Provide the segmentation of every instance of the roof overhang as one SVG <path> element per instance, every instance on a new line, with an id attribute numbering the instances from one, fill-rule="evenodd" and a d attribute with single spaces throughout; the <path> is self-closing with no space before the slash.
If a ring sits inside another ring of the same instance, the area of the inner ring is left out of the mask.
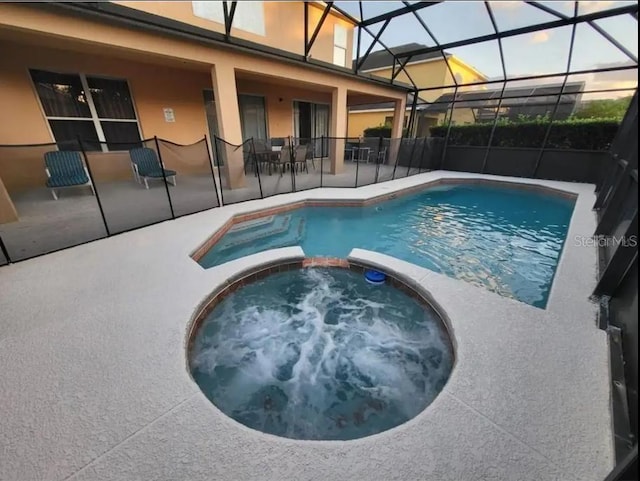
<path id="1" fill-rule="evenodd" d="M 34 3 L 26 2 L 21 5 L 28 8 L 47 9 L 52 11 L 112 24 L 166 35 L 225 49 L 277 60 L 362 81 L 400 91 L 408 92 L 414 90 L 412 86 L 398 82 L 391 83 L 382 79 L 366 74 L 356 73 L 352 70 L 322 62 L 283 50 L 234 37 L 229 38 L 223 34 L 146 12 L 110 2 L 82 2 Z"/>

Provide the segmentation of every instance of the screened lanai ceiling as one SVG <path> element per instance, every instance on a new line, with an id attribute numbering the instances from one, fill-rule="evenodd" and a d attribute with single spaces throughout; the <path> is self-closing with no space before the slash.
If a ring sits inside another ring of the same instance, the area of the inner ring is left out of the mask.
<path id="1" fill-rule="evenodd" d="M 445 86 L 458 93 L 486 89 L 491 91 L 494 98 L 496 91 L 541 85 L 583 85 L 583 97 L 587 99 L 629 97 L 637 87 L 637 65 L 638 47 L 637 22 L 638 2 L 618 1 L 454 1 L 432 2 L 339 1 L 325 3 L 326 7 L 334 9 L 358 25 L 354 34 L 353 68 L 354 72 L 375 75 L 383 69 L 391 69 L 391 75 L 385 75 L 390 82 L 406 85 L 419 93 L 417 100 L 429 98 L 429 91 L 440 91 Z M 440 60 L 444 62 L 447 71 L 436 85 L 414 76 L 407 67 L 413 63 Z M 458 72 L 460 63 L 476 74 L 468 78 Z"/>

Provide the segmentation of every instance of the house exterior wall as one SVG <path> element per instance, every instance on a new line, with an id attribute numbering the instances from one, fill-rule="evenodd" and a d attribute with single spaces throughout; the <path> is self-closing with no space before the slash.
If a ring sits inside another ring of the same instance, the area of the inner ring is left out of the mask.
<path id="1" fill-rule="evenodd" d="M 67 15 L 53 9 L 31 7 L 19 4 L 0 3 L 0 46 L 5 54 L 0 65 L 0 105 L 12 115 L 12 121 L 0 123 L 0 144 L 24 144 L 47 143 L 53 140 L 27 69 L 33 68 L 62 72 L 110 76 L 127 79 L 136 110 L 142 137 L 159 136 L 178 143 L 192 143 L 208 133 L 202 93 L 204 89 L 220 90 L 221 86 L 235 82 L 224 92 L 234 92 L 223 102 L 217 102 L 219 128 L 225 127 L 225 140 L 238 144 L 242 142 L 239 124 L 228 120 L 238 116 L 237 92 L 264 95 L 267 100 L 269 131 L 271 136 L 293 135 L 292 103 L 294 99 L 329 103 L 336 98 L 344 101 L 344 121 L 332 124 L 341 131 L 332 130 L 332 135 L 346 136 L 346 102 L 347 92 L 389 100 L 402 100 L 407 92 L 388 86 L 377 85 L 362 79 L 283 60 L 198 42 L 75 15 Z M 8 192 L 45 184 L 41 152 L 31 160 L 33 167 L 27 169 L 14 149 L 10 160 L 0 158 L 0 175 Z M 175 122 L 165 122 L 163 107 L 174 109 Z M 129 175 L 124 168 L 112 177 Z M 244 78 L 250 74 L 261 79 L 249 81 Z M 224 73 L 224 80 L 215 73 Z M 126 160 L 116 162 L 126 166 Z"/>
<path id="2" fill-rule="evenodd" d="M 297 100 L 315 103 L 331 104 L 331 93 L 298 87 L 292 86 L 283 87 L 283 85 L 242 78 L 237 80 L 237 88 L 239 94 L 245 94 L 256 95 L 264 97 L 267 111 L 267 134 L 271 137 L 285 137 L 293 135 L 293 102 Z"/>
<path id="3" fill-rule="evenodd" d="M 411 85 L 410 76 L 417 86 L 421 88 L 425 88 L 438 87 L 452 83 L 450 73 L 444 60 L 434 60 L 432 61 L 406 65 L 405 70 L 409 73 L 409 77 L 403 70 L 398 75 L 395 80 Z M 433 101 L 445 91 L 442 89 L 431 91 L 423 92 L 419 95 L 424 101 Z M 370 74 L 383 78 L 390 79 L 392 75 L 392 68 L 381 70 L 375 70 Z"/>
<path id="4" fill-rule="evenodd" d="M 363 136 L 365 128 L 376 127 L 385 125 L 385 119 L 389 117 L 393 117 L 394 113 L 393 109 L 367 111 L 357 111 L 349 112 L 348 123 L 348 137 L 358 138 Z M 410 114 L 408 111 L 405 115 L 405 119 L 408 119 Z"/>
<path id="5" fill-rule="evenodd" d="M 191 143 L 203 137 L 207 130 L 202 91 L 212 88 L 209 73 L 127 61 L 105 56 L 76 54 L 68 51 L 0 41 L 1 49 L 13 54 L 4 58 L 0 66 L 0 77 L 4 79 L 0 94 L 0 104 L 12 114 L 13 122 L 3 122 L 0 126 L 0 144 L 22 144 L 45 143 L 54 141 L 43 113 L 29 73 L 29 68 L 68 73 L 81 73 L 126 79 L 134 102 L 142 135 L 145 139 L 155 135 L 180 143 Z M 173 108 L 176 122 L 170 123 L 164 120 L 163 107 Z"/>
<path id="6" fill-rule="evenodd" d="M 408 71 L 409 76 L 402 70 L 395 79 L 411 85 L 410 77 L 418 87 L 423 88 L 440 87 L 444 85 L 453 85 L 454 81 L 451 75 L 451 71 L 455 75 L 458 83 L 469 83 L 487 80 L 481 73 L 454 56 L 449 56 L 449 68 L 443 59 L 437 59 L 408 65 L 404 68 Z M 358 111 L 349 113 L 349 136 L 357 137 L 362 135 L 364 129 L 385 124 L 385 117 L 393 114 L 392 110 L 385 112 L 374 110 L 368 112 Z M 432 102 L 445 93 L 452 92 L 453 88 L 440 88 L 420 93 L 420 98 L 425 101 Z M 468 109 L 456 110 L 453 117 L 454 122 L 461 124 L 474 122 L 473 113 Z M 392 68 L 370 71 L 372 75 L 389 79 L 392 75 Z M 423 121 L 423 125 L 434 125 L 444 120 L 446 115 L 442 114 Z M 427 127 L 420 129 L 426 133 Z"/>
<path id="7" fill-rule="evenodd" d="M 457 82 L 462 84 L 480 82 L 487 80 L 488 78 L 472 67 L 462 62 L 457 57 L 453 56 L 449 60 L 450 67 L 457 79 Z M 446 79 L 450 79 L 450 74 L 448 74 Z"/>
<path id="8" fill-rule="evenodd" d="M 259 35 L 237 28 L 232 27 L 231 36 L 254 42 L 300 55 L 304 55 L 304 2 L 298 1 L 266 1 L 262 3 L 264 12 L 265 36 Z M 196 16 L 193 11 L 192 2 L 188 1 L 161 2 L 153 1 L 116 1 L 112 3 L 179 21 L 187 24 L 225 34 L 224 24 Z M 333 64 L 334 30 L 335 26 L 339 25 L 347 29 L 347 68 L 352 67 L 353 35 L 354 25 L 342 17 L 331 12 L 327 17 L 315 41 L 310 54 L 315 59 Z M 323 9 L 322 5 L 309 2 L 308 17 L 309 36 L 311 36 L 322 15 Z M 256 5 L 252 8 L 260 8 Z"/>
<path id="9" fill-rule="evenodd" d="M 63 15 L 43 9 L 36 9 L 20 4 L 0 3 L 0 29 L 23 30 L 61 39 L 86 48 L 93 46 L 103 52 L 109 51 L 154 63 L 165 61 L 178 62 L 189 68 L 195 67 L 206 68 L 219 64 L 229 65 L 238 71 L 250 72 L 272 78 L 304 81 L 307 85 L 316 84 L 328 89 L 338 88 L 386 99 L 398 99 L 404 97 L 405 93 L 401 88 L 373 84 L 365 80 L 303 65 L 229 49 L 173 37 L 169 35 L 159 35 L 138 28 L 134 29 L 77 16 Z"/>

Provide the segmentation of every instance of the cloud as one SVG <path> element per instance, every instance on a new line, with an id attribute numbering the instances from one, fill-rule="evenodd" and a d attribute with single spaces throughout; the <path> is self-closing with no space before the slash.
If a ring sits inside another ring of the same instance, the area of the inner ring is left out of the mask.
<path id="1" fill-rule="evenodd" d="M 609 1 L 579 1 L 579 14 L 586 14 L 608 9 L 624 6 L 625 3 L 631 3 L 633 2 Z"/>
<path id="2" fill-rule="evenodd" d="M 530 43 L 537 44 L 544 43 L 550 40 L 551 34 L 547 31 L 538 31 L 533 34 L 531 38 Z"/>
<path id="3" fill-rule="evenodd" d="M 508 1 L 502 0 L 504 1 L 490 1 L 490 5 L 492 9 L 507 10 L 515 10 L 521 8 L 524 4 L 520 1 Z"/>

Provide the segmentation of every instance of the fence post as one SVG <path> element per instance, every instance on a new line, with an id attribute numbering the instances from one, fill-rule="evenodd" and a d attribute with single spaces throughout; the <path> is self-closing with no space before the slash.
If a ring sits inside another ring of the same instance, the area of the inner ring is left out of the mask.
<path id="1" fill-rule="evenodd" d="M 215 148 L 215 156 L 218 162 L 218 174 L 220 189 L 220 201 L 222 206 L 225 206 L 224 199 L 223 186 L 221 170 L 221 160 L 222 158 L 218 149 L 219 140 L 223 140 L 218 137 L 214 134 L 213 141 Z"/>
<path id="2" fill-rule="evenodd" d="M 171 214 L 172 218 L 175 219 L 175 215 L 172 202 L 166 177 L 165 168 L 162 158 L 159 144 L 157 136 L 154 136 L 154 141 L 163 176 L 163 179 L 168 200 Z"/>
<path id="3" fill-rule="evenodd" d="M 358 149 L 357 154 L 354 160 L 355 160 L 356 164 L 355 187 L 357 188 L 358 186 L 359 168 L 361 152 L 361 139 L 358 139 Z M 347 144 L 346 140 L 348 139 L 345 139 L 345 145 Z"/>
<path id="4" fill-rule="evenodd" d="M 429 138 L 424 136 L 423 140 L 423 144 L 422 151 L 420 157 L 419 173 L 422 173 L 423 169 L 423 164 L 425 160 L 425 151 L 428 150 L 428 142 Z"/>
<path id="5" fill-rule="evenodd" d="M 378 148 L 376 154 L 376 170 L 374 184 L 377 184 L 379 179 L 380 157 L 382 150 L 383 139 L 382 136 L 379 136 Z"/>
<path id="6" fill-rule="evenodd" d="M 453 99 L 451 105 L 451 111 L 444 140 L 441 157 L 440 169 L 444 170 L 446 161 L 446 154 L 448 146 L 454 111 L 455 107 L 456 99 L 458 95 L 458 85 L 456 84 L 454 91 Z M 445 119 L 446 121 L 446 114 Z"/>
<path id="7" fill-rule="evenodd" d="M 213 163 L 209 149 L 209 144 L 207 135 L 205 133 L 204 138 L 205 146 L 209 163 L 211 173 L 213 180 L 214 189 L 218 206 L 222 206 L 220 199 L 217 188 L 217 184 L 215 178 L 215 171 L 213 165 Z"/>
<path id="8" fill-rule="evenodd" d="M 111 236 L 106 218 L 102 204 L 100 198 L 97 185 L 93 176 L 90 164 L 88 160 L 82 139 L 78 136 L 78 142 L 84 161 L 90 179 L 93 187 L 93 189 L 99 209 L 105 228 L 107 236 Z"/>
<path id="9" fill-rule="evenodd" d="M 1 236 L 0 237 L 0 250 L 7 261 L 7 265 L 11 263 L 11 259 L 9 255 L 8 251 Z"/>
<path id="10" fill-rule="evenodd" d="M 323 173 L 324 153 L 324 140 L 325 138 L 323 134 L 321 137 L 321 146 L 320 167 L 320 186 L 322 189 L 323 185 Z"/>
<path id="11" fill-rule="evenodd" d="M 295 148 L 292 136 L 289 136 L 289 143 L 290 147 L 289 152 L 290 157 L 289 160 L 290 175 L 291 179 L 292 192 L 296 192 L 295 179 L 294 165 L 295 152 Z"/>
<path id="12" fill-rule="evenodd" d="M 260 199 L 264 199 L 263 191 L 261 183 L 261 179 L 260 170 L 258 166 L 257 158 L 255 152 L 255 146 L 253 136 L 246 142 L 250 142 L 249 151 L 249 155 L 253 157 L 252 159 L 253 161 L 256 176 L 257 176 L 258 180 L 260 195 Z"/>
<path id="13" fill-rule="evenodd" d="M 391 180 L 395 180 L 395 176 L 399 158 L 400 150 L 402 146 L 401 139 L 400 140 L 400 144 L 398 147 L 396 155 L 396 160 L 394 164 L 393 172 Z M 392 143 L 394 139 L 390 138 L 389 143 L 390 150 L 394 150 L 392 148 Z"/>
<path id="14" fill-rule="evenodd" d="M 416 144 L 417 140 L 416 138 L 413 138 L 413 143 L 409 160 L 409 164 L 408 164 L 406 177 L 408 177 L 410 174 L 411 167 L 413 162 L 413 157 L 415 153 Z"/>

